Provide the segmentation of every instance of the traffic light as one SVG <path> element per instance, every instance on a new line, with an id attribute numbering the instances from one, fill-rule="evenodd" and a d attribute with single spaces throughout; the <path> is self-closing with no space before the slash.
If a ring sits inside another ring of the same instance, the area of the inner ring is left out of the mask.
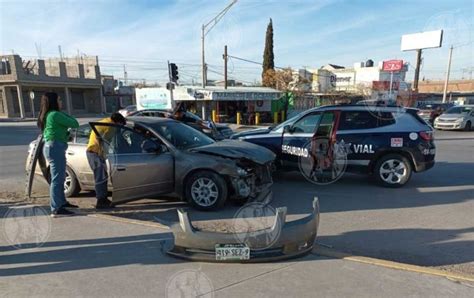
<path id="1" fill-rule="evenodd" d="M 178 67 L 175 63 L 171 63 L 169 64 L 170 70 L 170 77 L 171 81 L 176 83 L 177 82 L 179 78 L 178 74 Z"/>

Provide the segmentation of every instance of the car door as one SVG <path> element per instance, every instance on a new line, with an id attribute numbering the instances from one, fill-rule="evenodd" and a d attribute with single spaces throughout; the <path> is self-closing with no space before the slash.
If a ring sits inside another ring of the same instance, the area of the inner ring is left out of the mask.
<path id="1" fill-rule="evenodd" d="M 338 149 L 336 136 L 340 117 L 340 111 L 324 111 L 320 117 L 314 133 L 311 138 L 311 142 L 308 146 L 308 155 L 300 160 L 300 169 L 305 176 L 317 182 L 323 182 L 327 183 L 338 179 L 345 169 L 346 163 L 345 156 L 341 156 L 340 152 Z"/>
<path id="2" fill-rule="evenodd" d="M 172 192 L 174 187 L 174 159 L 171 153 L 157 138 L 150 137 L 150 132 L 141 130 L 139 131 L 123 126 L 105 123 L 90 123 L 96 134 L 100 137 L 100 141 L 102 145 L 107 151 L 107 157 L 109 164 L 109 173 L 113 187 L 112 201 L 114 204 L 158 195 Z"/>
<path id="3" fill-rule="evenodd" d="M 388 128 L 395 123 L 394 115 L 390 112 L 357 110 L 352 111 L 342 111 L 340 123 L 338 130 L 338 142 L 345 144 L 347 152 L 347 157 L 350 170 L 363 170 L 368 166 L 370 162 L 381 148 L 391 148 L 390 139 L 403 139 L 405 133 L 396 131 L 393 127 Z M 401 141 L 402 144 L 408 140 Z"/>
<path id="4" fill-rule="evenodd" d="M 282 166 L 292 168 L 298 167 L 298 162 L 300 157 L 307 157 L 308 153 L 308 147 L 321 117 L 321 112 L 314 112 L 305 115 L 293 123 L 288 130 L 284 130 L 282 137 L 281 154 L 280 158 Z"/>

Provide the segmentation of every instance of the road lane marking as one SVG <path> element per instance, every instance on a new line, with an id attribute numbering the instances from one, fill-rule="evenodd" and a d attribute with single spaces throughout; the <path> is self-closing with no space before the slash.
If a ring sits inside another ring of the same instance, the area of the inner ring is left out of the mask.
<path id="1" fill-rule="evenodd" d="M 467 274 L 454 273 L 438 269 L 414 265 L 403 263 L 368 257 L 354 255 L 339 251 L 327 248 L 320 245 L 315 244 L 313 248 L 312 253 L 322 256 L 335 258 L 358 262 L 361 263 L 369 264 L 388 268 L 401 270 L 415 272 L 419 273 L 444 277 L 449 279 L 465 281 L 474 282 L 474 276 Z"/>

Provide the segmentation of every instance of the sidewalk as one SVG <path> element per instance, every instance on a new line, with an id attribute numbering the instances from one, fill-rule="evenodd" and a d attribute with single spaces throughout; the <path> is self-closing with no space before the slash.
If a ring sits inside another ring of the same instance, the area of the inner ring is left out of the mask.
<path id="1" fill-rule="evenodd" d="M 339 259 L 333 259 L 311 254 L 303 258 L 285 262 L 254 264 L 219 264 L 181 261 L 168 256 L 163 252 L 170 244 L 171 235 L 168 230 L 153 227 L 86 216 L 75 216 L 66 218 L 46 219 L 51 225 L 49 236 L 43 246 L 20 249 L 12 248 L 3 237 L 0 241 L 2 260 L 0 270 L 2 294 L 6 296 L 27 296 L 33 294 L 39 296 L 161 296 L 173 297 L 185 293 L 208 293 L 212 291 L 215 297 L 237 297 L 248 296 L 271 297 L 350 296 L 354 297 L 409 296 L 470 297 L 473 289 L 465 284 L 452 281 L 445 278 L 365 264 Z M 5 226 L 3 215 L 0 220 L 0 227 Z M 0 207 L 2 215 L 6 207 Z"/>

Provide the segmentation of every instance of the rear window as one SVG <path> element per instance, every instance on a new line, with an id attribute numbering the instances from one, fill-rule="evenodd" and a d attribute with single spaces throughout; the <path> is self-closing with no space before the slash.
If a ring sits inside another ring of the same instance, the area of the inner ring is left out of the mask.
<path id="1" fill-rule="evenodd" d="M 356 130 L 376 128 L 394 124 L 395 120 L 391 112 L 383 112 L 375 111 L 371 112 L 365 111 L 342 111 L 341 118 L 338 130 Z"/>
<path id="2" fill-rule="evenodd" d="M 457 107 L 453 107 L 449 109 L 444 113 L 448 114 L 466 114 L 472 111 L 472 107 L 469 107 L 459 106 Z"/>

